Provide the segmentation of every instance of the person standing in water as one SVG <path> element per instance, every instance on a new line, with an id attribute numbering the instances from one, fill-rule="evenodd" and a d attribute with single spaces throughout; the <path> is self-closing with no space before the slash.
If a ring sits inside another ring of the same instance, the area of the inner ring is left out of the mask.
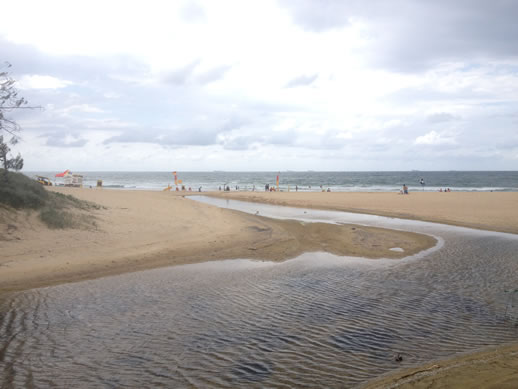
<path id="1" fill-rule="evenodd" d="M 420 181 L 421 186 L 422 186 L 424 192 L 425 182 L 423 178 L 421 178 Z"/>

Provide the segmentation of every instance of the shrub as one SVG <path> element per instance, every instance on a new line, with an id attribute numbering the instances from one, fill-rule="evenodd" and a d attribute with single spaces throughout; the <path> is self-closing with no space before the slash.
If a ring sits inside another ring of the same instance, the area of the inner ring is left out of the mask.
<path id="1" fill-rule="evenodd" d="M 73 228 L 89 228 L 96 227 L 94 216 L 70 211 L 87 211 L 93 209 L 101 209 L 102 207 L 94 203 L 78 199 L 73 196 L 60 193 L 52 192 L 47 191 L 43 186 L 36 181 L 20 173 L 9 172 L 5 176 L 5 172 L 0 169 L 0 204 L 17 209 L 40 209 L 40 219 L 50 228 L 56 229 Z"/>
<path id="2" fill-rule="evenodd" d="M 20 173 L 8 172 L 6 177 L 4 171 L 0 171 L 0 204 L 7 205 L 18 209 L 22 208 L 39 209 L 45 204 L 49 196 L 49 194 L 39 183 Z"/>
<path id="3" fill-rule="evenodd" d="M 73 216 L 68 212 L 64 211 L 51 207 L 44 207 L 40 213 L 40 219 L 50 228 L 57 229 L 61 229 L 68 228 L 76 226 Z"/>

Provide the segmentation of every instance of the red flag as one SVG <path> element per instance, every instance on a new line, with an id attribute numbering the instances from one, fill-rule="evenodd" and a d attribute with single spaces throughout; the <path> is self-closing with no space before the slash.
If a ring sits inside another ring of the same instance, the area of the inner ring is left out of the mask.
<path id="1" fill-rule="evenodd" d="M 67 171 L 66 169 L 63 173 L 59 173 L 54 176 L 56 177 L 63 177 L 71 171 L 67 169 Z"/>

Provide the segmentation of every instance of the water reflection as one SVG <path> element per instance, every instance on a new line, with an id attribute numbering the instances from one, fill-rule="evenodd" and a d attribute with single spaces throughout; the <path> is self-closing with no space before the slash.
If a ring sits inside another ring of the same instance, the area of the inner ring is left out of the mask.
<path id="1" fill-rule="evenodd" d="M 350 387 L 391 370 L 483 346 L 503 343 L 518 339 L 518 328 L 505 317 L 506 289 L 515 289 L 518 283 L 517 236 L 469 230 L 418 222 L 410 227 L 444 238 L 443 246 L 424 255 L 401 261 L 382 260 L 368 261 L 356 258 L 341 258 L 322 253 L 306 254 L 297 259 L 278 264 L 242 260 L 173 267 L 5 295 L 0 300 L 0 376 L 3 387 L 295 387 L 306 386 L 329 387 Z M 387 219 L 396 228 L 410 228 L 406 222 Z M 315 215 L 321 219 L 333 219 L 333 212 Z M 382 224 L 384 220 L 374 217 L 364 223 Z M 394 361 L 395 353 L 403 355 L 403 362 Z M 335 212 L 335 220 L 342 222 L 345 216 Z"/>

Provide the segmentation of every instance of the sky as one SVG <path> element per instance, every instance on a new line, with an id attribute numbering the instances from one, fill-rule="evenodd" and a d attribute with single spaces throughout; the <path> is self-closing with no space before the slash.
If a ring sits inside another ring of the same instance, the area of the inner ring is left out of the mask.
<path id="1" fill-rule="evenodd" d="M 210 171 L 214 170 L 241 171 L 320 170 L 324 171 L 415 170 L 518 170 L 518 1 L 508 0 L 340 0 L 96 1 L 3 1 L 0 28 L 0 62 L 13 65 L 9 70 L 21 95 L 40 108 L 9 113 L 22 127 L 21 142 L 12 149 L 23 155 L 26 171 Z"/>

